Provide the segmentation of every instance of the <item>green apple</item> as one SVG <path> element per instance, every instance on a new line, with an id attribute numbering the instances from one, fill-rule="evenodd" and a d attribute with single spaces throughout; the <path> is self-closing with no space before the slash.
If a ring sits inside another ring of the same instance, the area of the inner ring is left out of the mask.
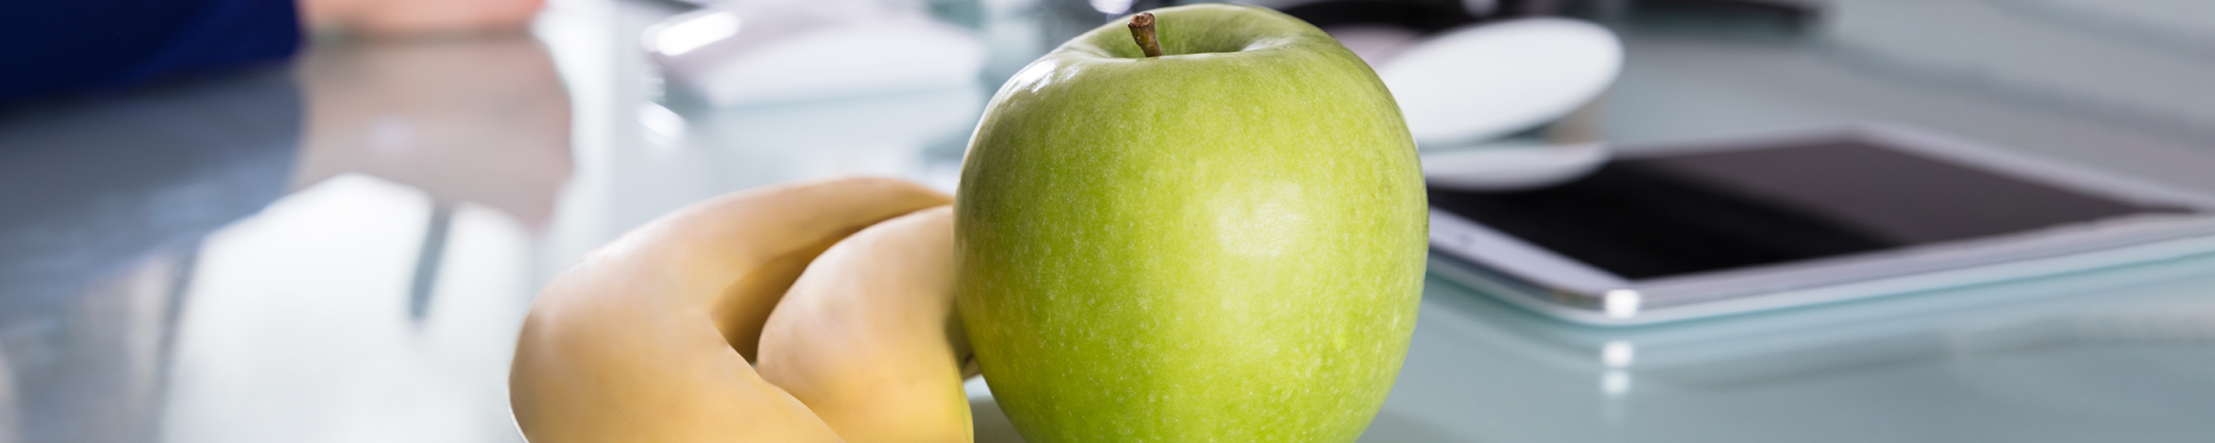
<path id="1" fill-rule="evenodd" d="M 1160 57 L 1146 57 L 1125 22 L 1114 22 L 1076 38 L 1023 69 L 994 96 L 968 150 L 957 195 L 958 305 L 985 377 L 1012 424 L 1033 443 L 1214 441 L 1353 442 L 1381 405 L 1401 366 L 1417 315 L 1426 252 L 1427 209 L 1416 149 L 1393 97 L 1366 64 L 1319 29 L 1279 12 L 1247 6 L 1198 5 L 1155 10 Z"/>

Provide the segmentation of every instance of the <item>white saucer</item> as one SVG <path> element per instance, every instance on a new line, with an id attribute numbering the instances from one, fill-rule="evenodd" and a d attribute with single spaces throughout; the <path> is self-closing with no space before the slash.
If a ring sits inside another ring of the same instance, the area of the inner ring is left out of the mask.
<path id="1" fill-rule="evenodd" d="M 1601 26 L 1577 20 L 1553 18 L 1535 18 L 1475 25 L 1443 32 L 1403 50 L 1375 65 L 1379 76 L 1393 92 L 1420 147 L 1427 149 L 1466 146 L 1557 120 L 1599 96 L 1612 83 L 1622 63 L 1622 48 L 1613 33 Z"/>
<path id="2" fill-rule="evenodd" d="M 1600 143 L 1553 145 L 1540 144 L 1479 147 L 1449 151 L 1427 151 L 1422 153 L 1422 165 L 1427 182 L 1432 186 L 1456 189 L 1484 191 L 1505 191 L 1535 188 L 1559 184 L 1581 177 L 1602 165 L 1610 157 L 1611 149 Z"/>

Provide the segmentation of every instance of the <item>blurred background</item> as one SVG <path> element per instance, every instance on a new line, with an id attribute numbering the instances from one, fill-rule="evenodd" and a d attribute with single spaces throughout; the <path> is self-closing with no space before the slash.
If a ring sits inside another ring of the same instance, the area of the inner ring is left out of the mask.
<path id="1" fill-rule="evenodd" d="M 900 176 L 952 192 L 970 133 L 997 85 L 1065 40 L 1130 12 L 1185 2 L 1152 0 L 850 0 L 832 1 L 508 0 L 350 2 L 279 6 L 295 28 L 270 52 L 73 83 L 57 79 L 76 43 L 48 27 L 8 34 L 0 108 L 0 442 L 521 442 L 507 407 L 506 374 L 517 328 L 538 287 L 580 256 L 666 211 L 720 194 L 790 180 L 857 174 Z M 1327 29 L 1384 73 L 1409 110 L 1426 154 L 1511 153 L 1497 164 L 1571 170 L 1606 156 L 1601 146 L 1848 124 L 1891 123 L 2189 191 L 2215 193 L 2215 3 L 2186 0 L 1275 0 L 1251 2 L 1290 12 Z M 1596 328 L 1547 319 L 1441 278 L 1428 281 L 1413 347 L 1394 391 L 1364 442 L 1787 441 L 2207 441 L 2215 437 L 2215 256 L 2193 257 L 1833 305 L 1638 328 Z M 1493 57 L 1422 50 L 1450 30 L 1538 19 L 1590 24 L 1598 46 L 1527 44 Z M 975 392 L 979 441 L 1018 441 L 983 392 Z M 70 16 L 113 27 L 150 12 L 106 10 Z M 1439 91 L 1445 102 L 1412 102 L 1402 83 Z M 179 42 L 214 34 L 181 31 L 148 41 Z M 234 13 L 244 2 L 205 2 Z"/>

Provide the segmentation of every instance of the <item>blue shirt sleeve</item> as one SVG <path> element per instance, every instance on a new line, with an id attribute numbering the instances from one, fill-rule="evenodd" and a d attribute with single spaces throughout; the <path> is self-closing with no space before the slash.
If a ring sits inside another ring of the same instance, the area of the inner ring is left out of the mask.
<path id="1" fill-rule="evenodd" d="M 175 74 L 284 59 L 295 53 L 301 42 L 300 18 L 292 0 L 114 0 L 46 1 L 9 1 L 0 14 L 0 107 L 25 99 L 59 93 L 122 87 Z"/>

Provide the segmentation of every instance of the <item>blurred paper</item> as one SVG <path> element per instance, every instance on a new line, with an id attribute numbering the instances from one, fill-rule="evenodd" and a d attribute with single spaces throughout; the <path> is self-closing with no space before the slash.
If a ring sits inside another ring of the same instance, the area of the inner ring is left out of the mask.
<path id="1" fill-rule="evenodd" d="M 671 18 L 647 30 L 644 40 L 651 57 L 669 77 L 699 93 L 714 105 L 730 107 L 956 88 L 976 84 L 987 55 L 985 45 L 970 32 L 935 20 L 919 9 L 861 0 L 796 1 L 764 0 L 724 3 Z"/>

